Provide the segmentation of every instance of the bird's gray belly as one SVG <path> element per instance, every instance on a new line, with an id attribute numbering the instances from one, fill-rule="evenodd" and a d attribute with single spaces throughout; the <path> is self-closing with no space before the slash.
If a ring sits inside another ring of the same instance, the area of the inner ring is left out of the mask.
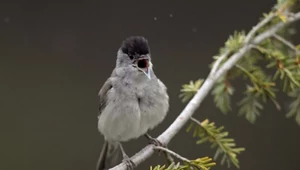
<path id="1" fill-rule="evenodd" d="M 163 95 L 160 93 L 156 93 L 156 95 L 145 95 L 141 97 L 139 105 L 140 109 L 141 116 L 140 127 L 140 133 L 144 135 L 147 131 L 152 129 L 162 122 L 166 115 L 168 110 L 169 105 L 168 103 L 168 99 L 167 95 Z"/>
<path id="2" fill-rule="evenodd" d="M 117 99 L 113 102 L 109 102 L 109 103 L 105 108 L 99 117 L 98 122 L 98 127 L 99 131 L 103 134 L 106 140 L 117 141 L 122 141 L 122 142 L 130 140 L 130 139 L 139 137 L 141 135 L 139 131 L 140 121 L 140 112 L 139 107 L 137 102 L 133 102 L 133 100 L 129 100 L 125 98 L 121 99 Z"/>

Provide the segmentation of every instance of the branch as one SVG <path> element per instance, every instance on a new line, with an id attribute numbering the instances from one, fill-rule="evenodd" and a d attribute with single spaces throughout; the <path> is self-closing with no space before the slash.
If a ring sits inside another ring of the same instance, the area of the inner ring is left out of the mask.
<path id="1" fill-rule="evenodd" d="M 299 54 L 300 52 L 295 46 L 296 45 L 294 45 L 290 42 L 277 34 L 273 34 L 273 37 L 279 41 L 284 44 L 288 47 L 296 52 L 296 54 Z"/>
<path id="2" fill-rule="evenodd" d="M 214 75 L 220 64 L 230 53 L 230 50 L 228 50 L 224 52 L 217 60 L 213 66 L 211 71 L 209 75 L 209 76 Z"/>
<path id="3" fill-rule="evenodd" d="M 257 44 L 261 42 L 267 38 L 268 38 L 285 26 L 296 21 L 300 19 L 300 12 L 297 13 L 291 17 L 286 20 L 285 22 L 281 22 L 272 27 L 268 30 L 262 33 L 255 38 L 252 42 L 252 43 L 256 45 Z"/>
<path id="4" fill-rule="evenodd" d="M 163 147 L 156 146 L 155 148 L 154 146 L 154 149 L 164 151 L 174 156 L 180 160 L 184 162 L 190 163 L 190 160 L 186 158 L 185 158 L 178 154 L 173 151 Z"/>
<path id="5" fill-rule="evenodd" d="M 189 118 L 194 122 L 200 126 L 202 126 L 200 121 L 199 121 L 193 117 Z"/>
<path id="6" fill-rule="evenodd" d="M 247 36 L 247 40 L 250 41 L 245 43 L 239 50 L 229 57 L 229 58 L 218 70 L 215 74 L 210 74 L 199 90 L 186 106 L 184 109 L 171 125 L 157 138 L 161 143 L 165 145 L 169 143 L 170 141 L 180 130 L 192 116 L 214 85 L 218 79 L 231 69 L 254 45 L 256 45 L 260 43 L 266 39 L 271 37 L 275 33 L 288 24 L 300 19 L 300 11 L 290 18 L 287 18 L 286 22 L 279 23 L 258 35 L 254 36 L 256 31 L 258 30 L 271 20 L 271 19 L 266 18 L 259 23 L 251 30 Z M 151 156 L 154 152 L 154 145 L 148 145 L 132 157 L 130 159 L 137 165 L 141 163 Z M 122 163 L 110 169 L 113 170 L 126 170 L 126 164 Z M 218 60 L 222 60 L 221 56 Z"/>
<path id="7" fill-rule="evenodd" d="M 248 44 L 251 40 L 257 31 L 269 22 L 276 16 L 274 15 L 276 14 L 272 13 L 269 15 L 263 20 L 255 26 L 252 29 L 248 34 L 245 39 L 245 44 Z"/>

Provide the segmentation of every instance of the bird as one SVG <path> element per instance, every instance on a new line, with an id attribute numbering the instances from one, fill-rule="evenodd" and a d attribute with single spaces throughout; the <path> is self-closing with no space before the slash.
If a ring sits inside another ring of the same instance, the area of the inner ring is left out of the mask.
<path id="1" fill-rule="evenodd" d="M 130 159 L 123 148 L 122 143 L 144 136 L 148 139 L 150 143 L 157 145 L 162 145 L 157 139 L 150 136 L 148 132 L 160 124 L 165 118 L 169 109 L 169 98 L 166 85 L 155 75 L 153 68 L 152 58 L 148 41 L 144 36 L 129 36 L 123 40 L 117 52 L 116 64 L 109 78 L 105 82 L 98 93 L 99 99 L 98 130 L 104 137 L 104 143 L 102 147 L 96 169 L 98 170 L 102 170 L 110 168 L 118 164 L 118 158 L 122 155 L 122 161 L 126 163 L 127 169 L 134 169 L 135 165 Z"/>

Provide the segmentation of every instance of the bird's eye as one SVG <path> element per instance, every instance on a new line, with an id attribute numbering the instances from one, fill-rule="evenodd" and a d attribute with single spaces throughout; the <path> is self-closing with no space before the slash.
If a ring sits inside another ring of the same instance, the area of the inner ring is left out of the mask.
<path id="1" fill-rule="evenodd" d="M 130 54 L 129 57 L 132 61 L 133 57 L 132 54 L 131 56 Z"/>

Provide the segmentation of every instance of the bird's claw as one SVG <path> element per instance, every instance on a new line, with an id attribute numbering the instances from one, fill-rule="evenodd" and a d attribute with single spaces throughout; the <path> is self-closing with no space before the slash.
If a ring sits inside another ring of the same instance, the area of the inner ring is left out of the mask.
<path id="1" fill-rule="evenodd" d="M 147 139 L 148 137 L 149 144 L 154 144 L 152 145 L 157 146 L 166 148 L 167 147 L 160 142 L 160 141 L 155 138 L 151 137 L 150 135 L 146 134 Z M 156 150 L 159 155 L 161 155 L 162 151 L 160 150 Z"/>
<path id="2" fill-rule="evenodd" d="M 145 135 L 149 142 L 149 144 L 154 144 L 152 145 L 163 147 L 167 147 L 163 145 L 160 141 L 155 138 L 154 138 L 147 134 L 145 134 Z"/>
<path id="3" fill-rule="evenodd" d="M 126 155 L 124 156 L 123 157 L 123 161 L 126 165 L 127 170 L 133 170 L 136 166 L 134 162 Z"/>
<path id="4" fill-rule="evenodd" d="M 149 138 L 149 143 L 155 145 L 156 146 L 165 147 L 160 141 L 155 138 L 151 138 L 150 140 Z"/>

